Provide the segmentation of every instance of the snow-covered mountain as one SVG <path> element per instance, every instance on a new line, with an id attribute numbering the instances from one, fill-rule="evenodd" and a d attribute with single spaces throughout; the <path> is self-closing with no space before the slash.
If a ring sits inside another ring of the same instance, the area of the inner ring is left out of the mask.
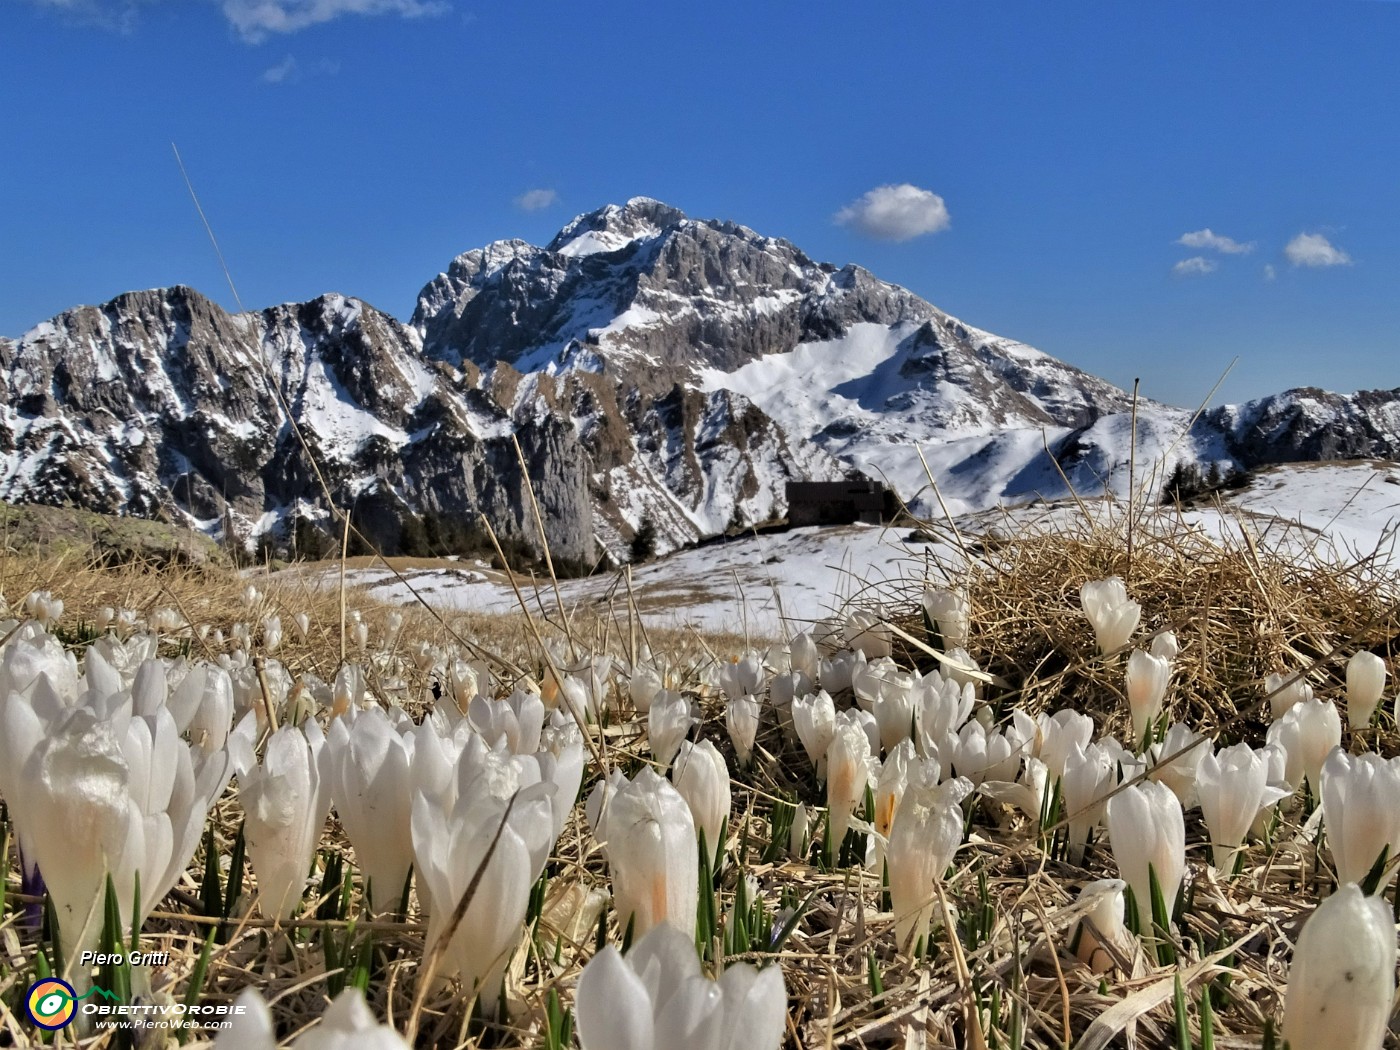
<path id="1" fill-rule="evenodd" d="M 954 512 L 1078 490 L 1126 490 L 1131 439 L 1126 392 L 1025 345 L 978 330 L 858 267 L 816 263 L 791 244 L 725 221 L 694 220 L 658 201 L 638 198 L 575 218 L 544 248 L 508 240 L 462 254 L 424 288 L 409 325 L 339 294 L 235 316 L 186 287 L 125 294 L 100 307 L 77 307 L 0 346 L 0 497 L 180 519 L 213 532 L 230 526 L 241 538 L 286 532 L 294 518 L 326 515 L 313 457 L 337 505 L 354 506 L 360 525 L 391 550 L 407 517 L 429 511 L 473 524 L 483 513 L 501 535 L 532 544 L 536 534 L 514 441 L 518 442 L 556 554 L 585 561 L 604 551 L 620 557 L 644 521 L 655 527 L 661 549 L 783 514 L 785 482 L 867 475 L 889 479 L 907 500 L 929 500 L 928 470 Z M 1188 432 L 1189 413 L 1146 401 L 1138 405 L 1137 479 L 1156 485 L 1176 458 L 1247 466 L 1295 459 L 1400 455 L 1400 390 L 1343 396 L 1305 390 L 1207 413 Z M 297 418 L 311 458 L 288 418 Z"/>

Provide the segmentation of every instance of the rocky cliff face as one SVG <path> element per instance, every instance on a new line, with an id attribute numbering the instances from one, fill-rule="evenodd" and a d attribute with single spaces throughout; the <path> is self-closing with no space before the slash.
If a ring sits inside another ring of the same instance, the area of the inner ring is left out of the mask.
<path id="1" fill-rule="evenodd" d="M 604 551 L 621 558 L 644 521 L 655 525 L 661 549 L 782 514 L 787 480 L 837 479 L 860 472 L 888 479 L 910 500 L 925 490 L 927 459 L 945 495 L 964 508 L 1062 492 L 1061 470 L 1078 489 L 1122 488 L 1131 437 L 1124 391 L 1029 347 L 978 330 L 858 267 L 816 263 L 791 244 L 728 222 L 694 220 L 660 202 L 639 198 L 580 216 L 543 248 L 510 240 L 464 253 L 425 287 L 407 326 L 356 299 L 335 295 L 235 316 L 184 287 L 126 294 L 102 306 L 76 308 L 0 345 L 0 498 L 170 518 L 214 533 L 229 526 L 242 539 L 287 531 L 294 517 L 324 518 L 326 494 L 391 551 L 407 516 L 427 512 L 474 524 L 481 514 L 507 540 L 538 542 L 525 482 L 532 484 L 555 555 L 589 561 Z M 1186 413 L 1150 403 L 1139 405 L 1138 462 L 1157 454 L 1255 463 L 1400 453 L 1400 391 L 1347 396 L 1295 391 L 1204 415 L 1182 442 Z"/>
<path id="2" fill-rule="evenodd" d="M 286 526 L 293 515 L 324 519 L 327 512 L 321 483 L 288 419 L 295 416 L 336 505 L 353 509 L 379 539 L 393 546 L 402 512 L 429 509 L 470 520 L 483 512 L 504 537 L 531 542 L 536 534 L 510 435 L 514 432 L 538 473 L 536 488 L 557 553 L 581 559 L 593 556 L 587 473 L 575 435 L 556 418 L 514 426 L 460 384 L 452 373 L 423 360 L 418 333 L 357 300 L 334 296 L 233 317 L 191 289 L 180 287 L 122 295 L 105 305 L 71 310 L 0 346 L 0 448 L 5 453 L 0 488 L 5 498 L 180 520 L 212 532 L 230 525 L 245 539 Z"/>
<path id="3" fill-rule="evenodd" d="M 1364 391 L 1345 396 L 1313 388 L 1300 388 L 1238 406 L 1225 406 L 1202 415 L 1200 425 L 1221 432 L 1231 455 L 1244 467 L 1292 462 L 1340 459 L 1400 459 L 1400 389 Z"/>

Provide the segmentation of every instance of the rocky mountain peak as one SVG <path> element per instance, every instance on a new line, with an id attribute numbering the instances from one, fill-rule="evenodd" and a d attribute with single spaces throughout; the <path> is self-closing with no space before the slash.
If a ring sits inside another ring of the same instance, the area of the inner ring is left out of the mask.
<path id="1" fill-rule="evenodd" d="M 620 206 L 611 204 L 597 210 L 579 215 L 564 227 L 546 246 L 546 250 L 567 256 L 576 257 L 617 251 L 633 243 L 659 236 L 663 231 L 686 221 L 688 217 L 680 210 L 650 197 L 636 196 Z"/>

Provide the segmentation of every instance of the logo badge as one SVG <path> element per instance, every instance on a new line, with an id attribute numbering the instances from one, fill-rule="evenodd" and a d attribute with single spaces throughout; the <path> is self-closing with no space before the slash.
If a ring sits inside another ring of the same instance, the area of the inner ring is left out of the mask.
<path id="1" fill-rule="evenodd" d="M 26 999 L 26 1007 L 29 1018 L 37 1026 L 50 1031 L 64 1028 L 71 1022 L 76 1012 L 76 994 L 72 986 L 63 980 L 55 978 L 48 978 L 35 982 L 29 989 Z"/>

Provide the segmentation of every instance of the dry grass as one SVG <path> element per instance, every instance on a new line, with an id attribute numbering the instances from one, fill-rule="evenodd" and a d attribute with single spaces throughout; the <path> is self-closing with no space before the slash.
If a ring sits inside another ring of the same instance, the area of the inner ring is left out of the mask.
<path id="1" fill-rule="evenodd" d="M 1035 1047 L 1176 1046 L 1172 996 L 1178 973 L 1185 988 L 1192 1038 L 1198 1041 L 1201 994 L 1211 989 L 1216 1047 L 1258 1047 L 1278 1013 L 1296 925 L 1330 884 L 1329 860 L 1297 808 L 1286 815 L 1268 843 L 1249 848 L 1241 876 L 1223 882 L 1210 873 L 1204 829 L 1188 815 L 1189 887 L 1175 968 L 1137 951 L 1102 974 L 1090 973 L 1068 949 L 1080 913 L 1074 898 L 1086 880 L 1118 874 L 1108 849 L 1095 844 L 1080 867 L 1049 858 L 1037 827 L 990 800 L 980 800 L 944 891 L 957 916 L 987 915 L 982 933 L 936 933 L 931 958 L 915 962 L 898 949 L 877 876 L 858 867 L 825 870 L 813 856 L 762 861 L 777 801 L 824 803 L 805 757 L 766 719 L 752 771 L 735 772 L 729 867 L 718 881 L 722 907 L 743 875 L 754 876 L 771 910 L 793 897 L 807 901 L 807 912 L 780 955 L 790 997 L 787 1047 L 1010 1047 Z M 1015 705 L 1034 711 L 1070 706 L 1092 713 L 1101 733 L 1126 730 L 1121 656 L 1097 657 L 1077 600 L 1084 581 L 1119 574 L 1145 610 L 1140 633 L 1174 629 L 1182 643 L 1170 715 L 1223 740 L 1262 743 L 1265 674 L 1300 671 L 1325 699 L 1341 696 L 1342 661 L 1358 648 L 1375 648 L 1396 675 L 1397 589 L 1372 563 L 1336 564 L 1275 556 L 1248 537 L 1220 541 L 1161 522 L 1135 525 L 1130 564 L 1121 522 L 967 538 L 971 564 L 914 559 L 908 586 L 858 596 L 917 638 L 926 637 L 917 599 L 924 575 L 965 581 L 973 600 L 972 653 L 1001 683 L 985 697 L 1002 709 Z M 168 605 L 211 632 L 183 631 L 170 644 L 215 657 L 213 633 L 279 613 L 289 636 L 276 656 L 294 673 L 332 679 L 342 656 L 342 596 L 283 574 L 275 584 L 217 569 L 104 568 L 72 555 L 5 559 L 0 584 L 10 601 L 46 588 L 66 600 L 65 626 L 88 622 L 104 604 L 150 612 Z M 391 609 L 354 593 L 349 600 L 370 626 L 370 648 L 345 655 L 368 666 L 373 690 L 417 713 L 430 698 L 430 682 L 407 652 L 411 640 L 487 653 L 500 669 L 503 691 L 522 673 L 546 682 L 549 673 L 536 637 L 614 653 L 622 670 L 648 642 L 702 706 L 705 732 L 735 762 L 724 732 L 722 702 L 703 681 L 705 663 L 738 652 L 742 639 L 645 631 L 630 614 L 623 591 L 616 608 L 563 622 L 402 609 L 398 637 L 388 638 Z M 536 934 L 514 958 L 507 989 L 514 1008 L 509 1026 L 472 1021 L 469 1001 L 452 985 L 427 996 L 417 1020 L 419 1046 L 539 1047 L 548 993 L 569 1002 L 578 972 L 592 952 L 594 930 L 573 928 L 582 892 L 607 889 L 606 868 L 577 807 L 550 863 L 550 900 Z M 326 1003 L 325 937 L 344 937 L 345 924 L 303 919 L 280 931 L 252 914 L 214 955 L 206 988 L 210 999 L 225 1000 L 252 984 L 271 1002 L 283 1037 L 314 1023 Z M 376 961 L 368 996 L 375 1013 L 403 1030 L 412 1011 L 425 936 L 411 908 L 406 920 L 357 924 L 361 935 L 373 929 Z M 207 926 L 192 916 L 199 855 L 188 878 L 147 926 L 142 947 L 171 949 L 172 963 L 153 983 L 182 996 Z M 0 929 L 0 1040 L 24 1031 L 6 1011 L 26 978 L 33 949 L 19 938 L 12 913 Z M 643 731 L 630 717 L 624 679 L 617 673 L 617 712 L 602 739 L 604 762 L 632 771 L 648 759 Z M 1376 729 L 1343 744 L 1396 754 L 1400 737 L 1388 709 Z M 241 815 L 231 792 L 213 813 L 218 848 L 226 855 Z M 322 853 L 352 854 L 334 819 L 322 843 Z M 313 620 L 306 642 L 293 639 L 289 619 L 302 610 Z M 928 657 L 910 645 L 903 658 L 927 666 Z M 249 582 L 264 590 L 251 607 L 245 598 Z M 606 935 L 616 944 L 623 934 L 611 916 Z M 583 793 L 600 772 L 590 761 Z"/>

